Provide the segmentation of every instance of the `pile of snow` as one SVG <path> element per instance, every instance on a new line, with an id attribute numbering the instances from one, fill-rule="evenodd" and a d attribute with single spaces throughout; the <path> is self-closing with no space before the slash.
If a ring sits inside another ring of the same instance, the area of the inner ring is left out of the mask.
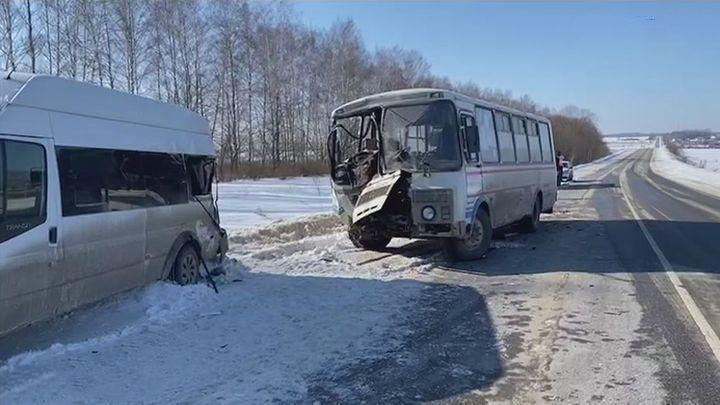
<path id="1" fill-rule="evenodd" d="M 687 148 L 682 150 L 682 155 L 685 157 L 695 166 L 715 172 L 720 172 L 720 149 L 710 148 L 698 149 L 700 148 Z"/>
<path id="2" fill-rule="evenodd" d="M 222 225 L 232 234 L 236 231 L 259 225 L 267 225 L 279 220 L 287 220 L 302 217 L 333 212 L 330 181 L 328 176 L 302 177 L 284 179 L 241 180 L 229 183 L 220 183 L 218 189 L 219 197 L 218 201 Z"/>
<path id="3" fill-rule="evenodd" d="M 713 195 L 720 195 L 720 173 L 696 167 L 681 161 L 666 148 L 663 143 L 659 142 L 654 151 L 650 165 L 653 172 L 668 179 L 678 182 L 702 192 Z"/>

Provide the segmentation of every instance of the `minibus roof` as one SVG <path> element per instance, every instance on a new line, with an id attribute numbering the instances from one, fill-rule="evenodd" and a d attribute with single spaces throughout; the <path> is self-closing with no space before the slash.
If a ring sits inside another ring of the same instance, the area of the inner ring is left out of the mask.
<path id="1" fill-rule="evenodd" d="M 499 105 L 488 101 L 467 96 L 457 92 L 443 89 L 431 88 L 416 88 L 414 89 L 405 89 L 386 92 L 367 96 L 347 103 L 335 109 L 332 113 L 332 118 L 340 118 L 352 115 L 358 112 L 369 109 L 388 105 L 407 104 L 422 101 L 446 99 L 461 101 L 514 114 L 518 114 L 542 121 L 547 122 L 547 118 L 534 114 Z"/>
<path id="2" fill-rule="evenodd" d="M 206 120 L 198 114 L 181 107 L 94 85 L 53 76 L 21 73 L 3 74 L 0 78 L 0 133 L 15 135 L 54 138 L 57 145 L 100 147 L 206 154 L 215 154 L 210 131 Z M 155 134 L 161 139 L 153 139 Z"/>

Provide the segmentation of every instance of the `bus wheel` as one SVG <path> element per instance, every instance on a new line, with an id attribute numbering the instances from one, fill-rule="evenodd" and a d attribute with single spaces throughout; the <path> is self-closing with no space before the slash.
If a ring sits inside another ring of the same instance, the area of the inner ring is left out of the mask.
<path id="1" fill-rule="evenodd" d="M 540 214 L 542 209 L 542 202 L 540 196 L 538 195 L 535 200 L 532 212 L 530 216 L 524 218 L 521 222 L 520 227 L 520 231 L 526 233 L 532 233 L 537 231 L 539 227 L 540 218 Z"/>
<path id="2" fill-rule="evenodd" d="M 355 247 L 370 250 L 377 250 L 385 248 L 391 240 L 391 237 L 375 229 L 371 229 L 367 227 L 352 224 L 348 231 L 348 236 Z"/>
<path id="3" fill-rule="evenodd" d="M 196 250 L 191 244 L 186 244 L 180 251 L 177 256 L 173 267 L 172 278 L 177 284 L 184 285 L 193 284 L 197 282 L 199 278 L 200 260 Z"/>
<path id="4" fill-rule="evenodd" d="M 471 234 L 465 238 L 461 239 L 449 239 L 446 246 L 447 252 L 451 259 L 463 261 L 468 260 L 476 260 L 481 258 L 485 255 L 489 248 L 492 238 L 493 231 L 489 215 L 485 209 L 479 209 L 474 221 Z"/>

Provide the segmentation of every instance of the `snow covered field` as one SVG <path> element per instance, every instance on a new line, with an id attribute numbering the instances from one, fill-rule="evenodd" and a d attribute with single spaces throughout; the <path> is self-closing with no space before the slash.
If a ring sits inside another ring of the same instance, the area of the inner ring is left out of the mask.
<path id="1" fill-rule="evenodd" d="M 219 188 L 220 197 L 219 204 L 222 225 L 231 233 L 236 230 L 259 225 L 266 225 L 280 219 L 289 219 L 311 215 L 332 213 L 332 202 L 329 176 L 319 177 L 300 177 L 285 179 L 273 179 L 241 180 L 229 183 L 220 183 Z"/>
<path id="2" fill-rule="evenodd" d="M 682 154 L 692 162 L 692 164 L 700 168 L 706 169 L 715 172 L 720 172 L 720 149 L 701 149 L 693 148 L 691 149 L 682 149 Z"/>
<path id="3" fill-rule="evenodd" d="M 635 136 L 631 137 L 605 137 L 604 140 L 609 149 L 613 152 L 624 150 L 634 150 L 642 148 L 647 148 L 652 147 L 653 141 L 647 136 Z"/>

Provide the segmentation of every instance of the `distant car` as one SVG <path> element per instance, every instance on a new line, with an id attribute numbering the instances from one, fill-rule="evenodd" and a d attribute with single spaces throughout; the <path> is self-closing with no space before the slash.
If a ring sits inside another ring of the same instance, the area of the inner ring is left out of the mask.
<path id="1" fill-rule="evenodd" d="M 563 161 L 561 162 L 562 166 L 562 180 L 565 181 L 573 181 L 573 176 L 574 176 L 572 163 L 569 161 Z"/>

